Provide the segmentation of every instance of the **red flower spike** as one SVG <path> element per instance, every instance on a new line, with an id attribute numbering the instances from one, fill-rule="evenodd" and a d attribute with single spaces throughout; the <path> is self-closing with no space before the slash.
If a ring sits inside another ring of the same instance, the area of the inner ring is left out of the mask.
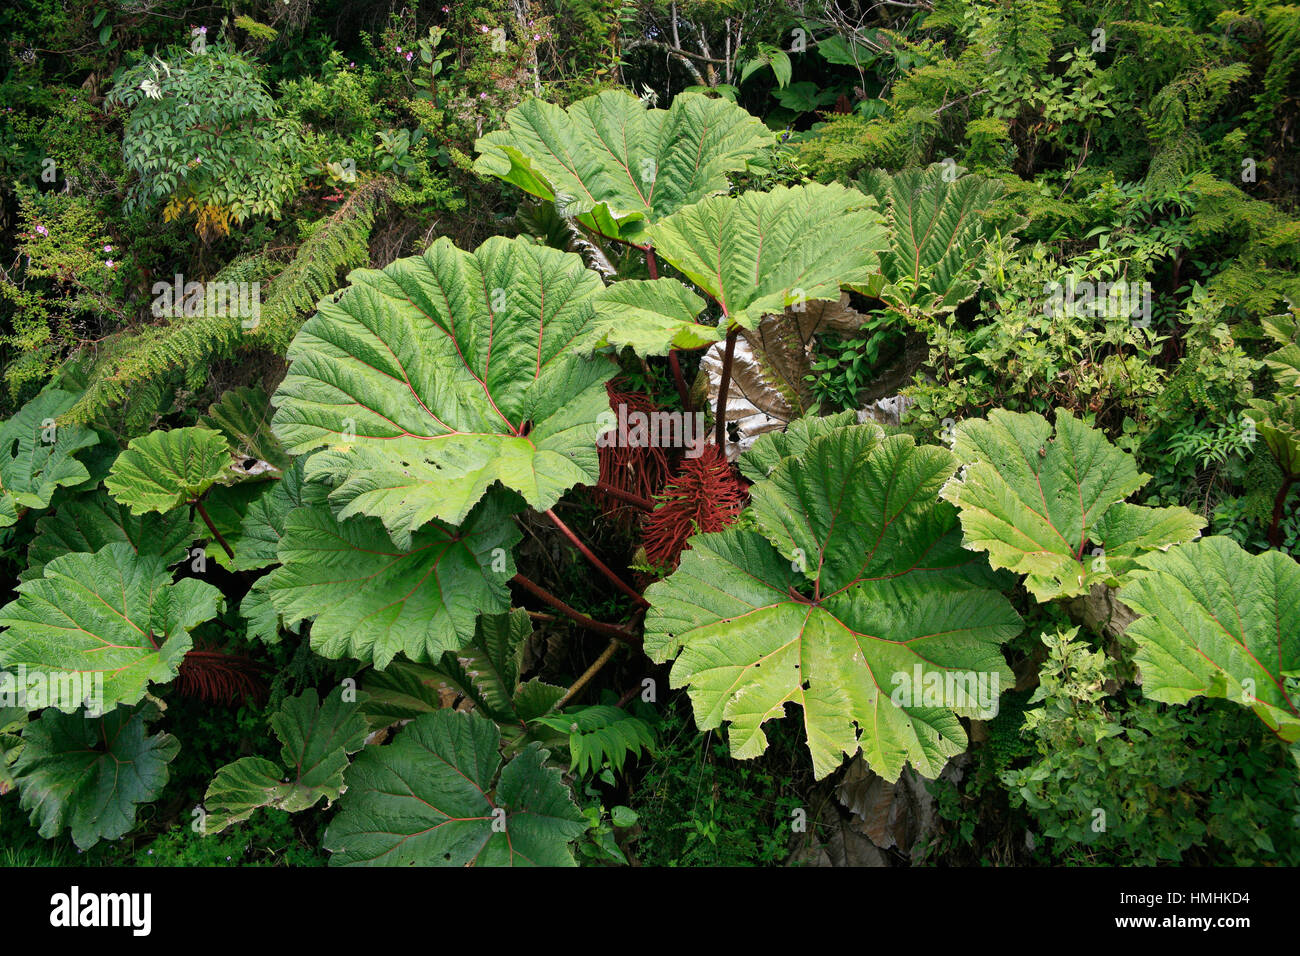
<path id="1" fill-rule="evenodd" d="M 249 657 L 196 646 L 186 654 L 179 669 L 175 687 L 178 693 L 208 702 L 232 705 L 250 700 L 256 703 L 265 702 L 269 691 L 261 676 L 262 666 Z"/>
<path id="2" fill-rule="evenodd" d="M 663 486 L 670 473 L 669 461 L 664 449 L 656 447 L 627 447 L 626 436 L 622 434 L 612 445 L 598 448 L 600 481 L 620 490 L 647 499 L 653 499 Z M 611 411 L 617 415 L 620 404 L 625 406 L 627 416 L 637 411 L 648 415 L 661 409 L 645 394 L 634 392 L 621 392 L 616 386 L 616 379 L 606 385 Z M 637 513 L 635 508 L 609 495 L 593 489 L 593 495 L 607 507 L 614 518 L 626 525 L 630 525 Z"/>
<path id="3" fill-rule="evenodd" d="M 698 458 L 684 458 L 678 473 L 667 485 L 663 494 L 659 496 L 661 503 L 645 520 L 643 542 L 649 562 L 657 567 L 675 568 L 691 534 L 721 531 L 731 525 L 748 500 L 747 484 L 739 477 L 717 445 L 706 445 Z"/>

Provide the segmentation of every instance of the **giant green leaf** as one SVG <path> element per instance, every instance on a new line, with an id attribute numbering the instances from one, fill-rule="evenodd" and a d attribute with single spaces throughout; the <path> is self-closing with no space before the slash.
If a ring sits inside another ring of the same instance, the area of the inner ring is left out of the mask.
<path id="1" fill-rule="evenodd" d="M 55 419 L 75 403 L 77 395 L 52 389 L 40 394 L 0 427 L 0 527 L 12 525 L 18 520 L 20 509 L 47 508 L 57 487 L 80 484 L 91 476 L 84 465 L 74 457 L 77 451 L 98 444 L 98 436 L 88 428 L 75 425 L 56 425 Z"/>
<path id="2" fill-rule="evenodd" d="M 649 229 L 656 253 L 720 303 L 728 323 L 754 329 L 765 314 L 781 312 L 789 306 L 824 300 L 839 301 L 842 288 L 864 288 L 879 271 L 879 255 L 890 243 L 872 199 L 858 191 L 834 184 L 779 187 L 769 192 L 747 192 L 736 198 L 716 196 L 681 210 Z"/>
<path id="3" fill-rule="evenodd" d="M 696 319 L 706 303 L 677 280 L 670 279 L 616 281 L 593 299 L 596 317 L 592 327 L 592 347 L 630 347 L 640 356 L 663 355 L 674 349 L 696 349 L 718 341 L 727 334 L 725 328 L 696 323 Z"/>
<path id="4" fill-rule="evenodd" d="M 334 865 L 432 866 L 562 866 L 575 864 L 568 844 L 587 828 L 557 769 L 544 767 L 547 751 L 534 743 L 502 768 L 497 725 L 479 715 L 443 710 L 415 718 L 389 746 L 366 748 L 346 773 L 347 790 L 323 841 Z"/>
<path id="5" fill-rule="evenodd" d="M 689 93 L 676 96 L 668 110 L 648 109 L 635 97 L 623 91 L 606 91 L 578 101 L 566 110 L 539 99 L 530 99 L 506 113 L 507 128 L 479 138 L 475 171 L 499 177 L 540 198 L 553 201 L 563 216 L 576 217 L 590 229 L 613 238 L 631 237 L 644 225 L 729 187 L 727 173 L 741 170 L 772 143 L 772 133 L 757 119 L 730 102 Z"/>
<path id="6" fill-rule="evenodd" d="M 950 311 L 971 297 L 978 287 L 976 272 L 983 259 L 982 247 L 994 230 L 979 217 L 1004 191 L 999 183 L 976 176 L 953 177 L 956 168 L 941 163 L 922 169 L 903 170 L 892 175 L 881 169 L 867 171 L 858 181 L 863 191 L 875 197 L 887 215 L 890 228 L 890 248 L 880 256 L 881 274 L 873 278 L 863 291 L 902 310 L 932 312 Z"/>
<path id="7" fill-rule="evenodd" d="M 472 640 L 459 650 L 446 652 L 435 666 L 395 662 L 383 671 L 370 672 L 365 679 L 366 700 L 362 710 L 374 726 L 384 726 L 443 708 L 443 697 L 451 693 L 472 703 L 477 710 L 497 722 L 507 732 L 519 730 L 522 724 L 547 712 L 563 695 L 565 688 L 535 679 L 521 682 L 522 656 L 533 629 L 526 611 L 513 610 L 506 614 L 481 615 Z"/>
<path id="8" fill-rule="evenodd" d="M 362 517 L 339 521 L 326 506 L 294 509 L 286 519 L 278 556 L 283 564 L 270 573 L 265 590 L 289 627 L 312 617 L 311 646 L 326 658 L 354 657 L 383 669 L 400 651 L 413 661 L 437 661 L 444 651 L 458 649 L 472 638 L 478 614 L 504 612 L 509 606 L 508 581 L 516 574 L 510 550 L 521 536 L 501 495 L 492 495 L 457 528 L 434 521 L 413 535 L 409 547 L 397 548 L 376 519 Z"/>
<path id="9" fill-rule="evenodd" d="M 1197 696 L 1230 699 L 1251 708 L 1284 742 L 1300 742 L 1300 698 L 1287 679 L 1300 677 L 1300 566 L 1292 557 L 1276 550 L 1252 556 L 1227 537 L 1212 537 L 1144 557 L 1118 597 L 1141 616 L 1127 628 L 1126 635 L 1137 642 L 1136 662 L 1142 675 L 1142 694 L 1161 702 L 1181 704 Z"/>
<path id="10" fill-rule="evenodd" d="M 756 482 L 769 476 L 779 463 L 785 458 L 801 455 L 814 440 L 839 429 L 857 425 L 857 414 L 850 410 L 827 416 L 808 413 L 791 421 L 784 430 L 765 432 L 758 436 L 751 447 L 739 458 L 737 465 L 743 475 Z"/>
<path id="11" fill-rule="evenodd" d="M 26 666 L 27 670 L 56 676 L 79 675 L 82 680 L 102 681 L 102 710 L 140 701 L 151 681 L 165 684 L 174 678 L 191 643 L 190 630 L 217 615 L 224 602 L 220 592 L 210 584 L 191 578 L 173 582 L 167 558 L 154 554 L 138 554 L 129 542 L 114 542 L 94 553 L 69 553 L 46 563 L 43 577 L 20 583 L 17 598 L 0 610 L 0 667 Z M 82 701 L 61 696 L 51 703 L 63 710 L 74 710 Z"/>
<path id="12" fill-rule="evenodd" d="M 987 563 L 962 550 L 955 511 L 936 496 L 955 464 L 946 449 L 914 446 L 907 436 L 883 437 L 877 426 L 843 427 L 811 442 L 802 455 L 780 459 L 768 477 L 750 488 L 757 531 L 737 529 L 695 536 L 676 573 L 649 588 L 644 648 L 654 661 L 677 657 L 671 673 L 672 686 L 688 686 L 698 727 L 706 731 L 728 720 L 731 754 L 738 758 L 756 757 L 767 748 L 762 723 L 782 715 L 787 703 L 800 704 L 805 735 L 819 779 L 860 750 L 876 772 L 893 781 L 908 761 L 925 776 L 936 777 L 949 757 L 964 750 L 966 737 L 957 716 L 996 706 L 997 692 L 1011 676 L 998 646 L 1020 630 L 1020 618 L 993 584 Z M 979 702 L 954 693 L 927 698 L 926 685 L 958 686 L 975 690 L 982 681 L 986 699 Z M 903 695 L 919 676 L 915 697 Z"/>
<path id="13" fill-rule="evenodd" d="M 233 570 L 255 570 L 279 563 L 278 549 L 284 534 L 284 524 L 289 513 L 296 508 L 308 505 L 324 503 L 328 489 L 321 485 L 307 482 L 304 477 L 305 459 L 298 458 L 287 464 L 280 479 L 272 484 L 265 493 L 249 504 L 240 524 L 240 532 L 233 542 L 235 553 Z"/>
<path id="14" fill-rule="evenodd" d="M 328 445 L 308 463 L 308 479 L 321 475 L 341 483 L 333 498 L 345 506 L 342 517 L 358 513 L 380 517 L 393 534 L 406 535 L 434 519 L 457 525 L 496 480 L 520 492 L 533 508 L 548 509 L 575 483 L 595 484 L 599 470 L 596 443 L 609 402 L 603 384 L 615 371 L 611 364 L 581 357 L 575 343 L 587 337 L 592 316 L 590 297 L 603 287 L 577 256 L 527 242 L 496 237 L 471 254 L 440 238 L 423 256 L 399 260 L 382 271 L 358 270 L 337 302 L 322 301 L 319 312 L 305 324 L 289 350 L 290 370 L 275 396 L 274 430 L 295 455 Z"/>
<path id="15" fill-rule="evenodd" d="M 1150 476 L 1140 474 L 1131 457 L 1111 444 L 1104 435 L 1062 410 L 1057 411 L 1055 437 L 1050 424 L 1039 415 L 994 410 L 987 420 L 968 420 L 956 425 L 954 450 L 965 469 L 943 489 L 943 496 L 959 507 L 967 547 L 988 552 L 992 565 L 1026 575 L 1025 585 L 1039 601 L 1087 594 L 1095 582 L 1113 584 L 1132 568 L 1139 555 L 1196 538 L 1206 520 L 1181 507 L 1155 509 L 1124 503 L 1123 499 L 1143 486 Z"/>
<path id="16" fill-rule="evenodd" d="M 168 765 L 180 750 L 176 738 L 164 732 L 147 737 L 144 714 L 122 707 L 97 719 L 50 709 L 23 731 L 24 747 L 13 770 L 21 804 L 42 837 L 51 838 L 68 828 L 75 844 L 85 850 L 101 840 L 116 840 L 134 828 L 138 804 L 150 802 L 161 793 L 169 778 Z"/>
<path id="17" fill-rule="evenodd" d="M 248 819 L 259 808 L 268 807 L 292 813 L 308 809 L 324 799 L 327 807 L 340 797 L 349 756 L 362 748 L 368 730 L 355 702 L 344 703 L 342 688 L 335 689 L 322 703 L 314 688 L 285 701 L 269 722 L 282 746 L 280 764 L 261 757 L 244 757 L 219 769 L 209 787 L 204 801 L 206 833 L 216 833 L 237 822 Z"/>
<path id="18" fill-rule="evenodd" d="M 165 431 L 155 431 L 135 439 L 117 459 L 105 481 L 105 486 L 115 500 L 130 507 L 132 513 L 138 515 L 150 511 L 163 512 L 200 498 L 215 482 L 232 477 L 228 472 L 232 456 L 221 433 L 202 427 L 187 427 Z"/>
<path id="19" fill-rule="evenodd" d="M 27 566 L 20 576 L 21 581 L 40 578 L 47 563 L 63 554 L 74 552 L 96 552 L 109 543 L 126 541 L 137 554 L 149 554 L 164 557 L 168 566 L 186 558 L 188 545 L 203 533 L 182 508 L 162 514 L 150 513 L 134 516 L 126 505 L 119 504 L 101 491 L 74 498 L 36 523 L 37 534 L 27 551 Z"/>

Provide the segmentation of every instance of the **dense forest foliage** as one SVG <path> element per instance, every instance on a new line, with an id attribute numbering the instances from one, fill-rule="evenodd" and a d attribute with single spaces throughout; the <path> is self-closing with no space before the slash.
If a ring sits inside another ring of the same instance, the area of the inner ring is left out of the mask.
<path id="1" fill-rule="evenodd" d="M 1272 865 L 1300 861 L 1300 5 L 1255 0 L 387 0 L 26 0 L 0 8 L 0 732 L 0 864 L 126 866 L 511 865 Z"/>

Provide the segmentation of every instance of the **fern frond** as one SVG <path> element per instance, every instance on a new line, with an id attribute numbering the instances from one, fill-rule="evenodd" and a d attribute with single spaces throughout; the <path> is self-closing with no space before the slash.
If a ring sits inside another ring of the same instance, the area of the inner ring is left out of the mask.
<path id="1" fill-rule="evenodd" d="M 86 388 L 79 401 L 63 416 L 66 423 L 88 423 L 98 420 L 114 408 L 154 397 L 159 386 L 174 379 L 176 375 L 206 368 L 214 356 L 228 357 L 241 348 L 261 348 L 283 353 L 306 315 L 321 297 L 338 288 L 343 274 L 368 262 L 368 239 L 378 208 L 389 187 L 388 179 L 374 179 L 363 184 L 335 213 L 317 223 L 286 266 L 262 285 L 269 289 L 261 303 L 257 326 L 246 330 L 244 317 L 222 309 L 223 314 L 198 314 L 170 319 L 166 324 L 121 332 L 99 344 L 97 355 L 89 362 Z M 268 274 L 268 263 L 256 256 L 233 261 L 214 281 L 260 281 Z M 127 418 L 138 418 L 140 411 L 123 412 Z"/>

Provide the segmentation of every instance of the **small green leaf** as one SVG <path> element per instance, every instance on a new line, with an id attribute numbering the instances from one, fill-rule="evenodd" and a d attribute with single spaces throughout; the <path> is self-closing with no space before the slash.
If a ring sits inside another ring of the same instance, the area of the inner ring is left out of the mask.
<path id="1" fill-rule="evenodd" d="M 23 731 L 24 747 L 13 770 L 22 808 L 28 811 L 41 836 L 49 840 L 68 828 L 77 847 L 87 849 L 101 840 L 116 840 L 133 829 L 138 805 L 152 801 L 161 793 L 169 778 L 168 765 L 181 749 L 177 739 L 163 732 L 146 738 L 144 714 L 122 707 L 97 719 L 50 709 Z"/>
<path id="2" fill-rule="evenodd" d="M 201 427 L 187 427 L 168 431 L 155 431 L 132 441 L 127 449 L 118 457 L 105 481 L 105 486 L 114 499 L 129 506 L 134 515 L 151 511 L 164 512 L 197 499 L 215 483 L 227 477 L 231 456 L 222 433 Z"/>
<path id="3" fill-rule="evenodd" d="M 367 730 L 356 703 L 343 703 L 341 688 L 336 688 L 322 703 L 314 688 L 286 701 L 269 722 L 281 744 L 281 765 L 259 757 L 246 757 L 220 768 L 209 786 L 204 803 L 207 812 L 205 833 L 216 833 L 251 816 L 258 808 L 267 807 L 293 813 L 308 809 L 324 799 L 327 807 L 340 797 L 349 755 L 363 748 Z"/>

